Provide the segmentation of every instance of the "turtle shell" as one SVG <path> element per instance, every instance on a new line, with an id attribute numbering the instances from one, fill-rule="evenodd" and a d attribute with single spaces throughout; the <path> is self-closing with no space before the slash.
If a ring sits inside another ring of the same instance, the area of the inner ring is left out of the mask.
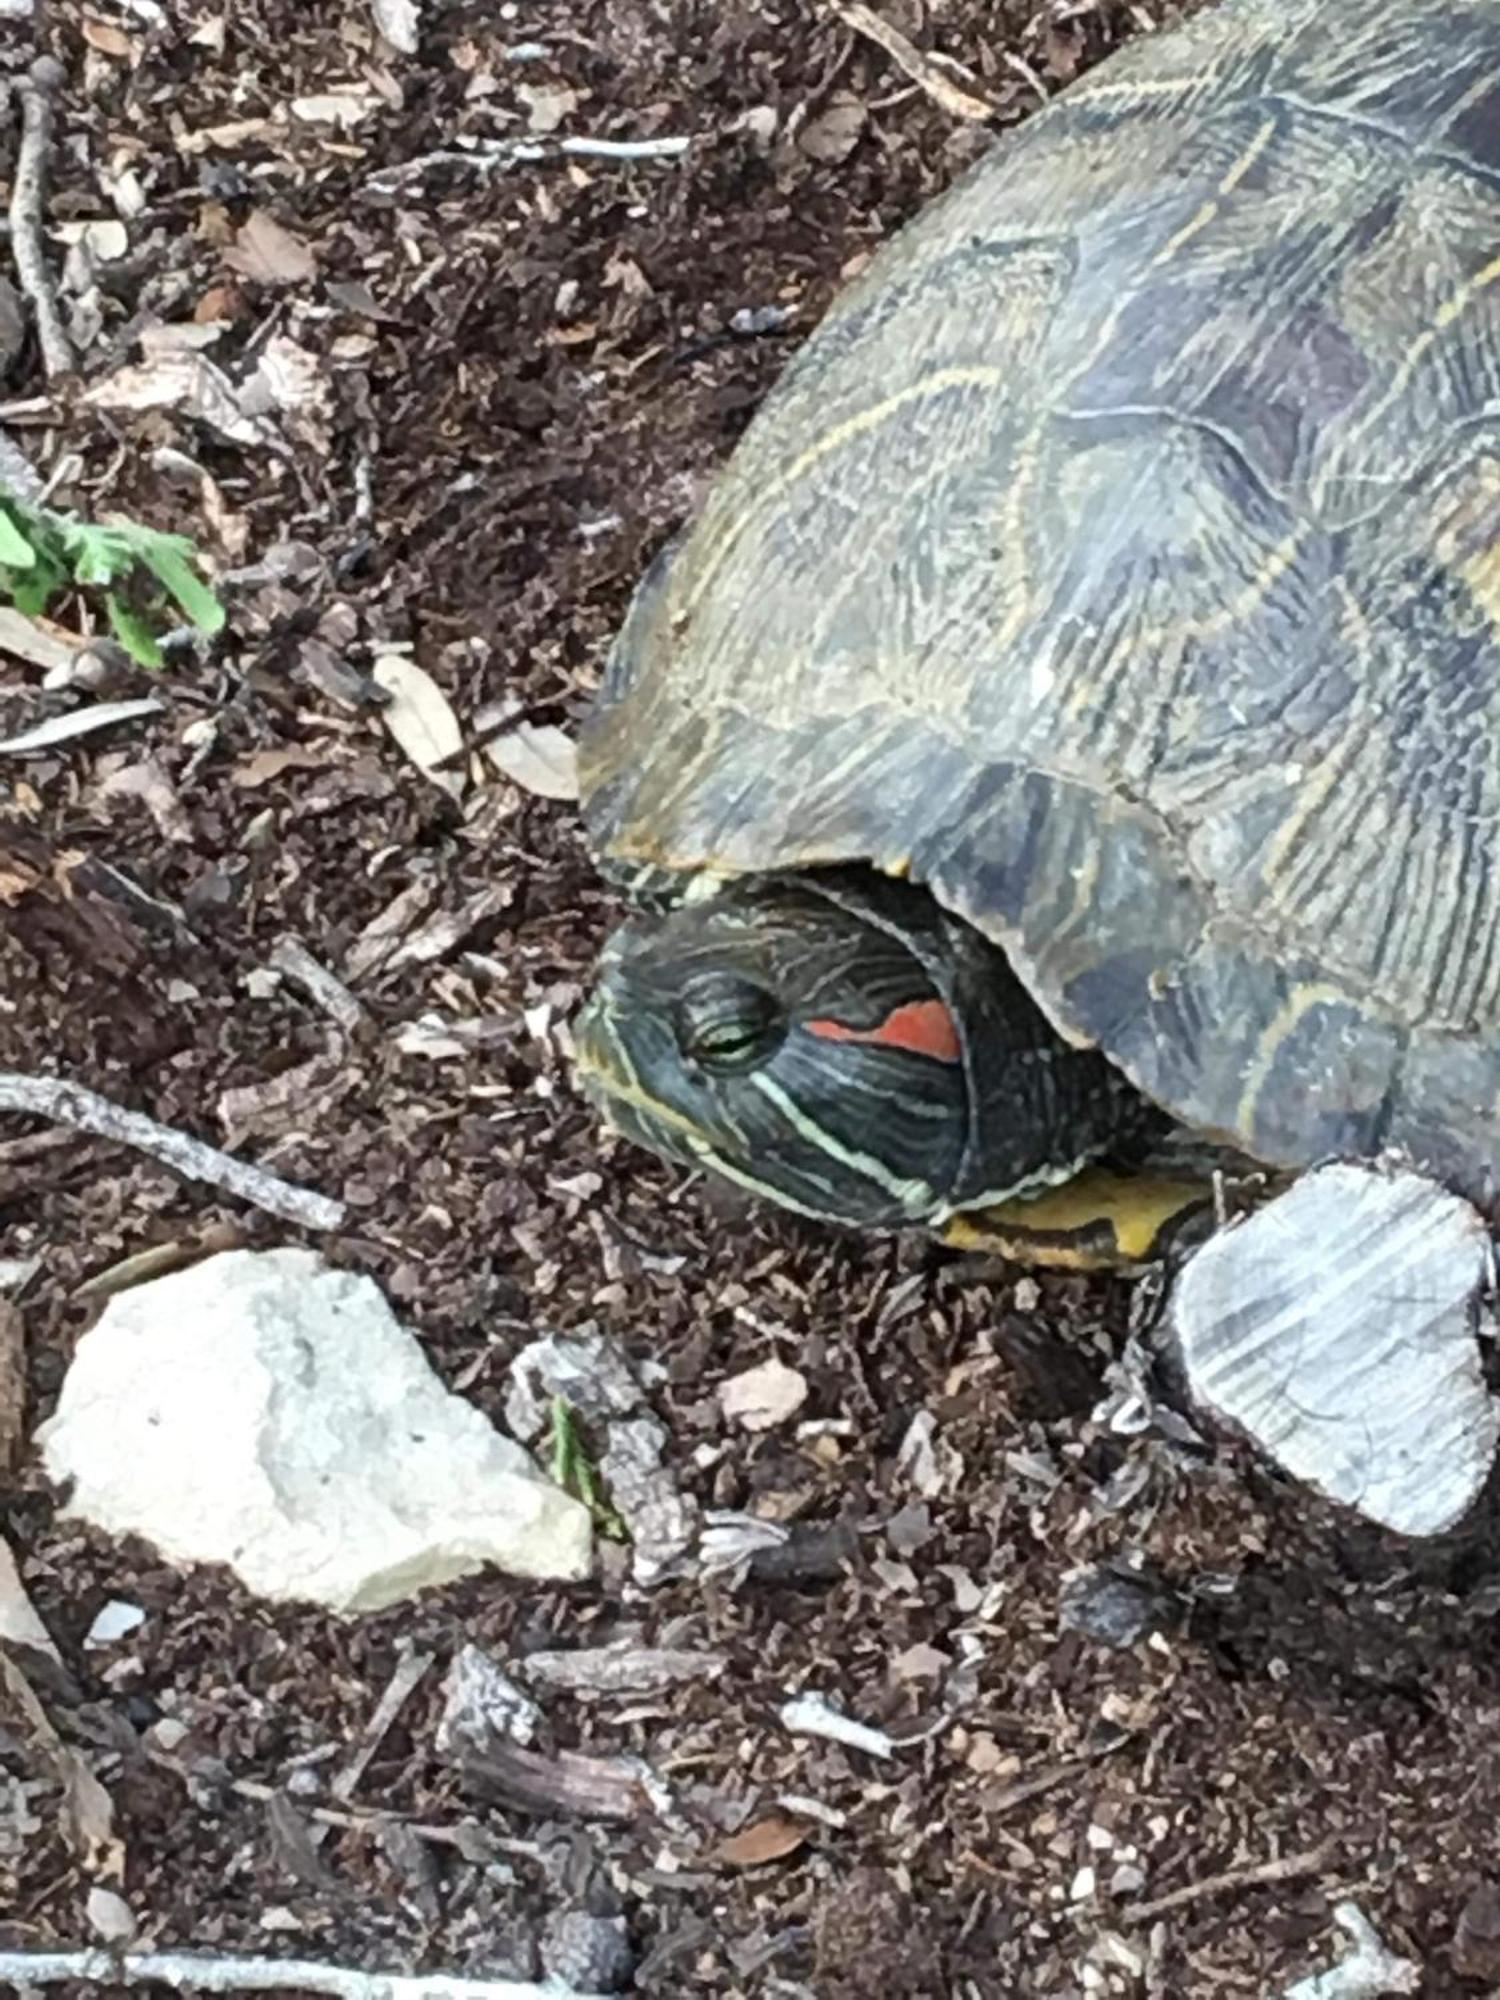
<path id="1" fill-rule="evenodd" d="M 1062 1033 L 1103 1048 L 1145 1092 L 1186 1122 L 1289 1165 L 1395 1147 L 1482 1195 L 1500 1136 L 1500 0 L 1227 0 L 1181 27 L 1134 43 L 1020 128 L 886 246 L 803 347 L 749 429 L 699 518 L 641 585 L 583 737 L 584 812 L 599 850 L 622 861 L 742 873 L 863 860 L 920 882 L 1004 947 Z"/>

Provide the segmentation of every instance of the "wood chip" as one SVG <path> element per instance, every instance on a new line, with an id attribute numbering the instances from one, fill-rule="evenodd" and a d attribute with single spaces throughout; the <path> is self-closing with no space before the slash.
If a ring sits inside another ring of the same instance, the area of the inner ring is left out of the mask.
<path id="1" fill-rule="evenodd" d="M 640 1646 L 628 1639 L 607 1646 L 532 1653 L 517 1661 L 517 1669 L 528 1681 L 575 1692 L 606 1694 L 654 1692 L 693 1681 L 718 1677 L 728 1664 L 726 1654 Z"/>
<path id="2" fill-rule="evenodd" d="M 560 1814 L 587 1819 L 633 1821 L 653 1811 L 656 1804 L 643 1767 L 630 1759 L 597 1757 L 566 1751 L 550 1756 L 513 1745 L 495 1744 L 485 1755 L 462 1749 L 454 1760 L 462 1775 L 483 1793 L 512 1808 L 549 1817 Z"/>
<path id="3" fill-rule="evenodd" d="M 10 606 L 0 606 L 0 651 L 47 670 L 70 667 L 83 647 L 83 642 L 45 621 L 29 619 Z"/>

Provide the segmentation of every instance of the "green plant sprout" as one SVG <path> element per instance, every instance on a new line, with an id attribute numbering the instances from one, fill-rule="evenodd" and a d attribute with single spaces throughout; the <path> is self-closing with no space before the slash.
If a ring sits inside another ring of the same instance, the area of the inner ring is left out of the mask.
<path id="1" fill-rule="evenodd" d="M 156 530 L 119 516 L 99 525 L 0 492 L 0 601 L 8 601 L 26 617 L 41 616 L 59 593 L 73 588 L 87 596 L 101 594 L 111 629 L 128 654 L 141 665 L 156 669 L 164 663 L 158 635 L 170 619 L 169 602 L 197 629 L 211 636 L 223 627 L 224 606 L 198 573 L 199 554 L 189 538 Z"/>
<path id="2" fill-rule="evenodd" d="M 608 1501 L 597 1471 L 589 1456 L 573 1411 L 563 1396 L 553 1396 L 551 1407 L 550 1442 L 551 1471 L 555 1483 L 587 1507 L 599 1532 L 608 1539 L 623 1542 L 629 1539 L 624 1522 Z"/>

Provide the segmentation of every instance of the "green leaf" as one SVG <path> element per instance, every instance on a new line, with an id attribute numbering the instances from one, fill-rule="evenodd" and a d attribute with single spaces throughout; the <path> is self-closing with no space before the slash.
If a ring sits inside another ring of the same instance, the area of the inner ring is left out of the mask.
<path id="1" fill-rule="evenodd" d="M 587 1507 L 599 1532 L 609 1539 L 623 1542 L 629 1539 L 624 1521 L 606 1498 L 597 1471 L 588 1455 L 573 1410 L 562 1396 L 553 1396 L 551 1408 L 551 1470 L 555 1483 Z"/>
<path id="2" fill-rule="evenodd" d="M 134 660 L 148 668 L 160 668 L 164 663 L 163 654 L 147 620 L 115 592 L 107 594 L 106 605 L 109 619 L 116 636 Z"/>
<path id="3" fill-rule="evenodd" d="M 6 508 L 0 505 L 0 563 L 9 569 L 31 569 L 36 562 L 37 553 L 31 542 L 11 518 Z"/>
<path id="4" fill-rule="evenodd" d="M 9 572 L 7 593 L 17 610 L 29 618 L 42 615 L 66 580 L 64 573 L 43 551 L 38 551 L 33 565 L 27 570 Z"/>
<path id="5" fill-rule="evenodd" d="M 194 571 L 185 552 L 190 544 L 173 545 L 178 538 L 154 537 L 154 544 L 140 549 L 141 558 L 177 603 L 188 619 L 204 633 L 217 633 L 225 623 L 225 610 L 219 599 Z"/>
<path id="6" fill-rule="evenodd" d="M 85 527 L 67 538 L 67 556 L 74 580 L 79 586 L 108 585 L 129 574 L 135 563 L 134 552 L 110 531 Z"/>

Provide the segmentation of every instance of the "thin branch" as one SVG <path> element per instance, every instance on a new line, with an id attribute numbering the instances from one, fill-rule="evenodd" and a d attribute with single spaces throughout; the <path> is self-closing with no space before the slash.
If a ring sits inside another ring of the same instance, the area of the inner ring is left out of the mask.
<path id="1" fill-rule="evenodd" d="M 0 1071 L 0 1112 L 9 1111 L 42 1118 L 130 1146 L 148 1154 L 187 1179 L 213 1185 L 292 1224 L 318 1230 L 339 1228 L 347 1213 L 344 1204 L 316 1192 L 296 1187 L 272 1174 L 67 1081 Z"/>
<path id="2" fill-rule="evenodd" d="M 76 367 L 72 344 L 63 323 L 48 270 L 43 243 L 43 210 L 53 123 L 53 99 L 66 74 L 55 59 L 43 56 L 32 63 L 27 80 L 16 85 L 22 104 L 22 132 L 9 211 L 14 262 L 22 290 L 35 317 L 45 371 L 49 378 L 69 373 Z"/>
<path id="3" fill-rule="evenodd" d="M 1242 1889 L 1293 1880 L 1321 1872 L 1330 1857 L 1327 1845 L 1305 1852 L 1227 1871 L 1204 1878 L 1152 1899 L 1132 1904 L 1119 1912 L 1119 1920 L 1132 1925 L 1143 1923 L 1195 1902 Z"/>
<path id="4" fill-rule="evenodd" d="M 191 1951 L 134 1953 L 118 1956 L 98 1949 L 58 1952 L 0 1951 L 0 1980 L 20 1987 L 78 1981 L 117 1991 L 158 1982 L 179 1991 L 217 1994 L 297 1990 L 342 2000 L 568 2000 L 571 1990 L 557 1986 L 438 1973 L 412 1975 L 373 1973 L 312 1961 L 229 1957 Z M 589 1996 L 572 1995 L 572 2000 L 589 2000 Z"/>
<path id="5" fill-rule="evenodd" d="M 440 165 L 464 167 L 487 174 L 517 166 L 567 158 L 593 158 L 622 163 L 675 160 L 687 152 L 692 141 L 686 136 L 667 136 L 633 142 L 586 137 L 486 142 L 467 147 L 441 148 L 372 173 L 362 184 L 366 191 L 390 191 Z"/>
<path id="6" fill-rule="evenodd" d="M 997 106 L 958 87 L 900 31 L 859 0 L 830 0 L 831 9 L 846 25 L 880 47 L 929 96 L 950 115 L 972 122 L 987 122 L 997 115 Z"/>

